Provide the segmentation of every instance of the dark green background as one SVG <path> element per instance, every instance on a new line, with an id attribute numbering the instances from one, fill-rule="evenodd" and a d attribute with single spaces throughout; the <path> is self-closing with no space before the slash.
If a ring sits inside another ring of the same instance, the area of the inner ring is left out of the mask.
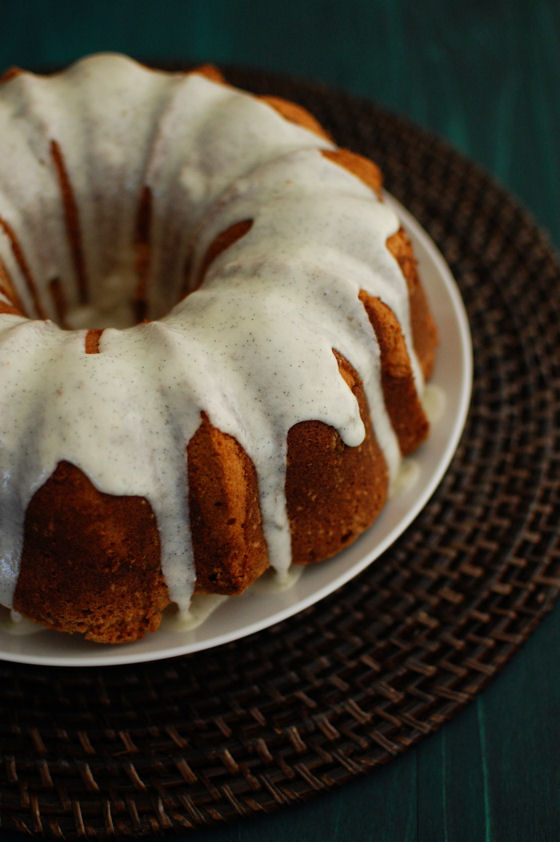
<path id="1" fill-rule="evenodd" d="M 247 0 L 137 1 L 3 0 L 0 36 L 0 66 L 36 66 L 58 64 L 97 50 L 119 50 L 143 59 L 180 59 L 261 67 L 327 83 L 378 102 L 441 135 L 496 176 L 527 207 L 558 248 L 560 244 L 560 2 L 551 0 L 496 0 L 461 2 L 394 0 L 340 3 L 323 0 L 256 3 Z M 327 840 L 427 842 L 470 840 L 524 842 L 560 839 L 560 608 L 555 608 L 519 653 L 476 701 L 438 732 L 389 765 L 306 804 L 225 827 L 181 835 L 180 839 L 251 842 L 258 840 Z M 10 840 L 22 837 L 0 831 L 0 838 Z"/>

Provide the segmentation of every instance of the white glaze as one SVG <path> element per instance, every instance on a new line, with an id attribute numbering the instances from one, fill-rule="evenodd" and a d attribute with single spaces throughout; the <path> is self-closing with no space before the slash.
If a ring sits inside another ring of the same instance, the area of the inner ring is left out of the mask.
<path id="1" fill-rule="evenodd" d="M 0 631 L 15 637 L 23 637 L 45 631 L 45 627 L 34 621 L 13 610 L 0 606 Z"/>
<path id="2" fill-rule="evenodd" d="M 284 574 L 290 564 L 290 542 L 284 495 L 286 440 L 289 427 L 304 419 L 317 419 L 335 427 L 348 445 L 360 444 L 365 434 L 355 398 L 338 373 L 333 347 L 348 359 L 362 377 L 377 437 L 394 478 L 401 460 L 380 389 L 378 345 L 357 293 L 363 289 L 390 305 L 402 325 L 419 389 L 422 377 L 411 346 L 406 283 L 384 243 L 399 227 L 398 218 L 363 183 L 319 153 L 331 144 L 281 118 L 273 109 L 250 96 L 197 75 L 170 75 L 149 71 L 120 56 L 90 57 L 50 80 L 22 74 L 0 89 L 0 160 L 11 161 L 0 173 L 0 215 L 17 234 L 46 315 L 56 318 L 48 281 L 60 277 L 69 309 L 70 332 L 49 321 L 0 314 L 0 602 L 10 607 L 18 575 L 25 510 L 32 496 L 63 459 L 74 463 L 105 493 L 147 497 L 156 515 L 162 544 L 162 565 L 171 597 L 183 611 L 188 609 L 194 578 L 187 505 L 186 447 L 205 411 L 213 425 L 236 437 L 256 466 L 265 534 L 272 566 Z M 134 241 L 138 202 L 146 185 L 153 194 L 149 283 L 151 323 L 131 327 L 132 311 L 124 296 L 106 305 L 117 278 L 130 293 L 136 283 Z M 89 299 L 81 303 L 50 141 L 59 144 L 78 204 Z M 208 246 L 219 232 L 244 219 L 253 219 L 252 229 L 212 263 L 201 288 L 178 303 L 186 257 L 194 246 L 193 279 Z M 27 311 L 38 316 L 6 234 L 0 228 L 0 254 Z M 106 326 L 98 354 L 85 355 L 85 326 Z"/>
<path id="3" fill-rule="evenodd" d="M 446 402 L 446 394 L 441 388 L 432 383 L 427 383 L 423 391 L 422 398 L 423 409 L 430 424 L 436 424 L 442 416 L 445 410 Z"/>

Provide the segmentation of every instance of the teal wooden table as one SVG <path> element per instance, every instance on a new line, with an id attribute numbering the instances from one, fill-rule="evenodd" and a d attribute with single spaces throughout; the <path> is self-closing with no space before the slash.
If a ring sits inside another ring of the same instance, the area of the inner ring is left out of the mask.
<path id="1" fill-rule="evenodd" d="M 369 98 L 439 134 L 494 175 L 527 207 L 555 245 L 560 247 L 560 5 L 552 0 L 524 0 L 459 3 L 430 0 L 422 4 L 406 0 L 335 3 L 327 1 L 255 3 L 238 0 L 200 0 L 168 2 L 141 0 L 98 0 L 94 3 L 3 0 L 0 65 L 40 66 L 63 63 L 95 50 L 117 50 L 149 60 L 173 58 L 260 67 L 321 82 Z M 450 722 L 391 763 L 334 791 L 268 816 L 252 818 L 230 825 L 167 837 L 214 842 L 261 840 L 361 840 L 419 842 L 473 840 L 520 842 L 560 838 L 560 608 L 558 604 L 519 652 L 482 694 Z M 0 838 L 8 840 L 24 838 L 0 828 Z"/>

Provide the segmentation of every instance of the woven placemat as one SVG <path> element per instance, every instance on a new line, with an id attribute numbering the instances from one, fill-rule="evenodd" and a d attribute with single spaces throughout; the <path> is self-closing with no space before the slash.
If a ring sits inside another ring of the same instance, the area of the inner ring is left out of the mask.
<path id="1" fill-rule="evenodd" d="M 411 527 L 378 562 L 339 592 L 295 618 L 245 640 L 201 654 L 130 667 L 76 669 L 0 664 L 0 818 L 2 828 L 67 838 L 143 835 L 166 829 L 191 827 L 274 809 L 342 783 L 394 757 L 440 725 L 477 694 L 512 655 L 552 605 L 560 586 L 559 512 L 560 346 L 558 335 L 560 271 L 546 240 L 511 197 L 460 155 L 408 123 L 368 103 L 315 86 L 239 70 L 228 78 L 257 91 L 277 93 L 307 104 L 340 143 L 375 158 L 384 169 L 387 188 L 414 213 L 443 251 L 459 284 L 468 311 L 474 344 L 475 369 L 472 405 L 463 441 L 438 491 Z"/>

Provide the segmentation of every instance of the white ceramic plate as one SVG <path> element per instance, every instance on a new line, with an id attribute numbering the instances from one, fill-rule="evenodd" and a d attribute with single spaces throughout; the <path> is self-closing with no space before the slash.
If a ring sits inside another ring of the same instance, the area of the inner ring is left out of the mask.
<path id="1" fill-rule="evenodd" d="M 218 646 L 256 632 L 293 615 L 330 594 L 359 573 L 382 554 L 406 528 L 425 505 L 442 478 L 457 446 L 467 415 L 472 383 L 472 349 L 467 319 L 457 287 L 443 258 L 431 240 L 414 219 L 392 197 L 387 198 L 394 205 L 411 237 L 440 337 L 440 351 L 431 383 L 445 396 L 442 410 L 432 426 L 430 437 L 414 457 L 416 475 L 414 483 L 395 495 L 371 528 L 354 544 L 331 560 L 305 569 L 295 584 L 288 590 L 269 592 L 258 589 L 224 601 L 202 625 L 189 631 L 179 630 L 170 622 L 164 622 L 158 632 L 134 644 L 111 646 L 90 643 L 80 638 L 42 630 L 33 634 L 16 635 L 0 629 L 0 659 L 41 665 L 72 666 L 114 665 L 168 658 Z"/>

